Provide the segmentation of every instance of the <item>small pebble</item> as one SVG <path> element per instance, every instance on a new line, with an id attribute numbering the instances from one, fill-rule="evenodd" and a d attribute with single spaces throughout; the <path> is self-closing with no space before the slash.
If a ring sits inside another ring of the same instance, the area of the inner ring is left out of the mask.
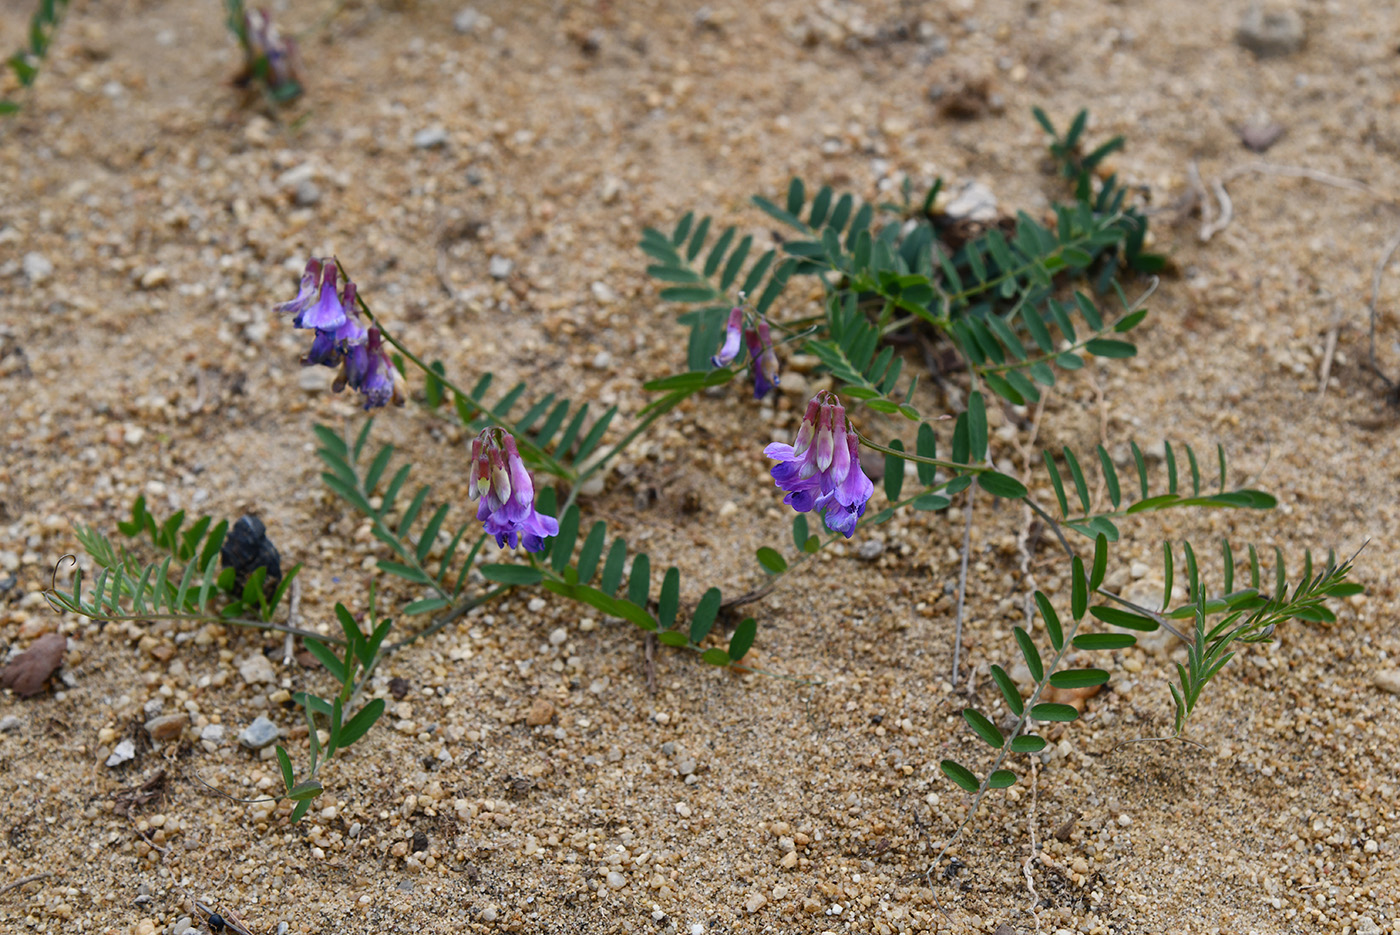
<path id="1" fill-rule="evenodd" d="M 240 674 L 246 683 L 253 685 L 264 683 L 275 683 L 277 677 L 276 672 L 271 663 L 262 653 L 255 653 L 237 663 L 237 667 Z"/>
<path id="2" fill-rule="evenodd" d="M 1393 694 L 1400 695 L 1400 669 L 1385 669 L 1377 673 L 1374 677 L 1374 685 L 1383 691 Z"/>
<path id="3" fill-rule="evenodd" d="M 744 905 L 745 911 L 751 914 L 758 912 L 767 902 L 767 898 L 761 894 L 757 893 L 752 893 L 746 899 Z"/>
<path id="4" fill-rule="evenodd" d="M 225 740 L 226 730 L 222 724 L 210 724 L 203 728 L 201 734 L 201 739 L 207 742 L 215 744 L 220 744 Z"/>
<path id="5" fill-rule="evenodd" d="M 1235 36 L 1236 43 L 1252 52 L 1259 58 L 1281 57 L 1294 53 L 1301 49 L 1306 39 L 1304 22 L 1298 11 L 1290 7 L 1274 5 L 1266 6 L 1256 0 L 1252 0 L 1246 8 Z"/>
<path id="6" fill-rule="evenodd" d="M 488 906 L 482 910 L 479 917 L 483 922 L 490 923 L 495 922 L 498 917 L 498 910 L 492 906 Z"/>
<path id="7" fill-rule="evenodd" d="M 329 385 L 329 377 L 325 371 L 317 367 L 306 367 L 298 370 L 297 381 L 298 387 L 304 392 L 311 395 L 316 395 L 326 390 Z"/>
<path id="8" fill-rule="evenodd" d="M 557 647 L 565 643 L 568 639 L 568 632 L 563 626 L 555 629 L 550 633 L 549 638 L 550 644 Z"/>
<path id="9" fill-rule="evenodd" d="M 124 764 L 134 759 L 135 755 L 135 746 L 133 740 L 127 739 L 120 742 L 106 761 L 106 766 L 111 767 L 116 767 Z"/>
<path id="10" fill-rule="evenodd" d="M 680 760 L 677 764 L 677 771 L 682 776 L 688 776 L 695 772 L 697 765 L 696 761 L 692 758 L 687 757 Z"/>
<path id="11" fill-rule="evenodd" d="M 618 890 L 623 888 L 626 884 L 626 877 L 618 871 L 610 871 L 607 876 L 606 880 L 607 884 L 611 889 Z"/>
<path id="12" fill-rule="evenodd" d="M 511 274 L 514 268 L 514 264 L 512 260 L 506 257 L 497 255 L 490 258 L 488 265 L 488 269 L 489 275 L 498 280 L 502 280 L 508 278 Z"/>
<path id="13" fill-rule="evenodd" d="M 434 148 L 444 146 L 448 143 L 449 139 L 447 131 L 441 127 L 431 127 L 419 131 L 414 134 L 413 141 L 414 146 L 421 149 Z"/>
<path id="14" fill-rule="evenodd" d="M 146 730 L 153 740 L 163 742 L 173 740 L 179 737 L 188 723 L 188 715 L 183 713 L 177 713 L 155 717 L 147 721 L 145 725 Z"/>
<path id="15" fill-rule="evenodd" d="M 8 715 L 0 720 L 0 733 L 7 733 L 16 731 L 21 728 L 23 723 L 21 718 L 15 715 Z"/>
<path id="16" fill-rule="evenodd" d="M 465 7 L 454 16 L 453 23 L 454 30 L 460 34 L 472 34 L 488 19 L 472 7 Z"/>
<path id="17" fill-rule="evenodd" d="M 857 547 L 857 556 L 860 560 L 869 562 L 876 560 L 884 551 L 884 543 L 873 539 L 868 539 L 861 542 Z"/>
<path id="18" fill-rule="evenodd" d="M 239 742 L 245 747 L 256 750 L 264 748 L 276 741 L 280 735 L 280 729 L 265 716 L 260 716 L 239 734 Z"/>
<path id="19" fill-rule="evenodd" d="M 172 935 L 184 935 L 184 933 L 197 930 L 192 918 L 186 916 L 179 919 L 175 922 L 171 929 Z"/>
<path id="20" fill-rule="evenodd" d="M 143 274 L 139 282 L 140 287 L 144 290 L 152 290 L 168 285 L 170 277 L 168 271 L 163 267 L 154 267 Z"/>
<path id="21" fill-rule="evenodd" d="M 527 726 L 535 727 L 547 724 L 552 720 L 556 712 L 554 705 L 544 698 L 537 698 L 527 713 L 525 719 Z"/>
<path id="22" fill-rule="evenodd" d="M 677 802 L 674 807 L 677 814 L 683 818 L 687 818 L 691 816 L 692 812 L 691 808 L 685 802 Z"/>
<path id="23" fill-rule="evenodd" d="M 45 281 L 53 274 L 54 268 L 52 263 L 43 254 L 36 252 L 30 252 L 25 254 L 22 261 L 22 269 L 25 276 L 33 285 L 37 285 Z"/>
<path id="24" fill-rule="evenodd" d="M 309 178 L 300 182 L 296 187 L 294 197 L 295 204 L 302 207 L 309 207 L 318 203 L 321 199 L 321 192 L 318 186 Z"/>

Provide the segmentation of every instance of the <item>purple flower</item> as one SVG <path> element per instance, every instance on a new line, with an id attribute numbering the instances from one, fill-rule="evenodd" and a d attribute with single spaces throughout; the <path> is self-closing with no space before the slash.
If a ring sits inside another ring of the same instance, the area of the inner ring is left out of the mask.
<path id="1" fill-rule="evenodd" d="M 378 328 L 370 327 L 364 342 L 351 345 L 345 349 L 341 370 L 332 386 L 333 391 L 340 392 L 347 386 L 363 394 L 365 398 L 364 409 L 382 407 L 391 402 L 402 407 L 406 398 L 404 379 L 392 362 Z"/>
<path id="2" fill-rule="evenodd" d="M 718 353 L 711 358 L 711 367 L 726 367 L 739 356 L 741 344 L 747 348 L 750 368 L 754 381 L 754 394 L 756 399 L 763 399 L 779 382 L 778 374 L 779 366 L 776 354 L 773 349 L 769 324 L 760 317 L 754 327 L 744 327 L 744 311 L 742 306 L 732 308 L 727 322 L 724 342 Z"/>
<path id="3" fill-rule="evenodd" d="M 774 443 L 765 447 L 765 455 L 780 462 L 770 470 L 777 486 L 788 492 L 783 501 L 799 512 L 818 511 L 830 531 L 850 537 L 874 490 L 873 484 L 860 466 L 857 434 L 847 423 L 844 408 L 837 397 L 828 391 L 821 391 L 810 401 L 793 445 Z"/>
<path id="4" fill-rule="evenodd" d="M 779 384 L 778 370 L 779 366 L 777 357 L 772 345 L 769 327 L 766 321 L 760 319 L 755 329 L 746 329 L 744 333 L 745 342 L 750 353 L 752 374 L 754 381 L 754 399 L 762 399 Z"/>
<path id="5" fill-rule="evenodd" d="M 743 313 L 742 307 L 736 307 L 731 310 L 726 327 L 726 335 L 725 340 L 718 354 L 711 358 L 711 366 L 716 367 L 728 366 L 737 356 L 740 351 Z"/>
<path id="6" fill-rule="evenodd" d="M 301 280 L 298 294 L 292 301 L 276 306 L 274 311 L 278 313 L 291 314 L 299 317 L 311 304 L 316 299 L 321 278 L 323 262 L 315 257 L 309 259 Z"/>
<path id="7" fill-rule="evenodd" d="M 484 523 L 485 531 L 495 537 L 499 546 L 514 548 L 519 544 L 532 553 L 542 551 L 545 539 L 559 534 L 557 519 L 539 513 L 535 510 L 533 481 L 518 452 L 514 438 L 499 427 L 489 427 L 472 441 L 469 495 L 472 499 L 481 498 L 476 517 Z"/>
<path id="8" fill-rule="evenodd" d="M 334 261 L 322 263 L 321 283 L 316 300 L 304 304 L 298 311 L 292 325 L 297 328 L 324 330 L 334 330 L 345 324 L 347 316 L 341 297 L 337 295 L 336 286 L 338 271 Z"/>
<path id="9" fill-rule="evenodd" d="M 302 366 L 320 365 L 333 368 L 340 366 L 345 355 L 342 347 L 336 339 L 335 332 L 318 330 L 309 350 L 301 359 Z"/>

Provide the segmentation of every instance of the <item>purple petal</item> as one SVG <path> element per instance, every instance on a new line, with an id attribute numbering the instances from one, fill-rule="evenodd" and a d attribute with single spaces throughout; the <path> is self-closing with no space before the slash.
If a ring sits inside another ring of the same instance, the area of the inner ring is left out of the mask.
<path id="1" fill-rule="evenodd" d="M 711 365 L 715 367 L 728 366 L 737 356 L 740 348 L 741 338 L 742 308 L 734 308 L 731 312 L 726 327 L 726 335 L 725 340 L 719 353 L 711 358 Z"/>
<path id="2" fill-rule="evenodd" d="M 336 292 L 337 268 L 333 265 L 327 265 L 324 270 L 319 294 L 316 302 L 300 313 L 294 321 L 294 326 L 300 328 L 313 328 L 323 330 L 335 330 L 344 324 L 346 316 L 340 300 Z"/>
<path id="3" fill-rule="evenodd" d="M 341 365 L 343 355 L 334 333 L 318 330 L 311 346 L 301 360 L 302 366 L 319 365 L 335 368 Z"/>
<path id="4" fill-rule="evenodd" d="M 321 276 L 322 264 L 320 260 L 312 258 L 308 262 L 301 279 L 297 296 L 291 301 L 275 306 L 274 312 L 299 315 L 309 307 L 317 295 L 317 285 Z"/>

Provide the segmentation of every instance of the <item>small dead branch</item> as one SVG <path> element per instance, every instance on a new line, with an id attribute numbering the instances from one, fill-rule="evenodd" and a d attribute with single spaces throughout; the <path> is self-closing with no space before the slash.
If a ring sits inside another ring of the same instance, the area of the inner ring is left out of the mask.
<path id="1" fill-rule="evenodd" d="M 1201 204 L 1202 224 L 1199 234 L 1200 242 L 1205 243 L 1228 226 L 1233 218 L 1233 205 L 1224 184 L 1249 174 L 1258 174 L 1298 178 L 1349 191 L 1371 195 L 1384 204 L 1400 207 L 1400 200 L 1361 181 L 1334 175 L 1305 167 L 1264 163 L 1250 163 L 1236 167 L 1211 180 L 1210 187 L 1219 205 L 1219 217 L 1215 217 L 1215 210 L 1203 187 L 1197 166 L 1193 161 L 1187 169 L 1192 189 Z"/>
<path id="2" fill-rule="evenodd" d="M 48 878 L 52 876 L 52 872 L 43 872 L 22 877 L 0 888 L 0 895 L 33 882 L 37 882 Z"/>
<path id="3" fill-rule="evenodd" d="M 1377 308 L 1380 286 L 1383 274 L 1396 250 L 1400 248 L 1400 232 L 1397 232 L 1384 246 L 1373 272 L 1371 293 L 1368 305 L 1369 319 L 1368 346 L 1368 357 L 1370 368 L 1385 384 L 1388 391 L 1394 393 L 1397 385 L 1382 372 L 1377 363 L 1375 352 L 1375 338 L 1378 312 Z"/>
<path id="4" fill-rule="evenodd" d="M 1036 862 L 1039 856 L 1035 825 L 1036 806 L 1038 795 L 1038 758 L 1033 755 L 1030 759 L 1031 767 L 1031 796 L 1028 819 L 1027 820 L 1031 843 L 1030 853 L 1022 864 L 1022 870 L 1030 896 L 1030 911 L 1035 922 L 1037 934 L 1041 931 L 1041 923 L 1036 909 L 1039 898 L 1031 868 L 1032 863 Z"/>
<path id="5" fill-rule="evenodd" d="M 299 578 L 294 578 L 290 586 L 290 593 L 287 623 L 289 627 L 297 627 L 299 616 L 300 590 L 300 582 Z M 294 634 L 287 631 L 284 642 L 284 655 L 283 662 L 284 666 L 291 666 L 294 661 Z"/>
<path id="6" fill-rule="evenodd" d="M 652 632 L 648 632 L 644 638 L 645 671 L 648 694 L 654 696 L 656 692 L 655 648 L 657 643 L 656 635 Z"/>
<path id="7" fill-rule="evenodd" d="M 1340 324 L 1339 318 L 1334 311 L 1332 324 L 1327 333 L 1324 355 L 1319 374 L 1319 384 L 1317 398 L 1319 402 L 1325 397 L 1339 336 Z"/>

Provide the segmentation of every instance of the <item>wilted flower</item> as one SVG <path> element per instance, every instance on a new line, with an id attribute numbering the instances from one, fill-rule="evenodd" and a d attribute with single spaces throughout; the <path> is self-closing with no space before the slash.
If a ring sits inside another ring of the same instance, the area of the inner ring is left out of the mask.
<path id="1" fill-rule="evenodd" d="M 520 456 L 513 436 L 498 427 L 484 429 L 472 442 L 469 496 L 480 501 L 476 518 L 483 521 L 486 533 L 495 536 L 498 546 L 516 548 L 519 543 L 529 552 L 540 552 L 544 547 L 544 539 L 558 534 L 559 526 L 557 520 L 535 510 L 533 481 Z"/>
<path id="2" fill-rule="evenodd" d="M 799 512 L 818 511 L 828 529 L 850 537 L 874 490 L 873 484 L 860 467 L 857 433 L 847 423 L 844 408 L 837 397 L 828 391 L 821 391 L 810 401 L 793 445 L 774 443 L 765 447 L 765 455 L 781 462 L 770 470 L 777 486 L 788 492 L 783 501 Z"/>
<path id="3" fill-rule="evenodd" d="M 756 399 L 763 399 L 779 382 L 778 374 L 779 363 L 772 346 L 769 324 L 760 318 L 753 327 L 743 327 L 744 311 L 742 307 L 736 307 L 731 310 L 726 326 L 725 339 L 719 352 L 711 358 L 711 365 L 715 367 L 729 366 L 738 356 L 742 344 L 748 351 L 751 372 L 754 380 L 754 394 Z"/>

